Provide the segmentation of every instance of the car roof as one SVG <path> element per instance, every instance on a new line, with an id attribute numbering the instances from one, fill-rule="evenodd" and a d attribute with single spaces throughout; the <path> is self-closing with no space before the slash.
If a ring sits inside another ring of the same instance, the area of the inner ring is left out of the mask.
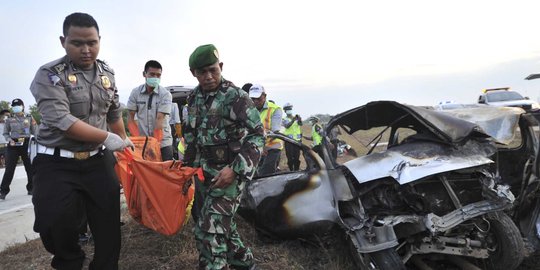
<path id="1" fill-rule="evenodd" d="M 180 104 L 185 104 L 186 102 L 187 96 L 193 91 L 194 87 L 190 86 L 167 86 L 166 89 L 169 90 L 172 96 L 173 101 Z"/>

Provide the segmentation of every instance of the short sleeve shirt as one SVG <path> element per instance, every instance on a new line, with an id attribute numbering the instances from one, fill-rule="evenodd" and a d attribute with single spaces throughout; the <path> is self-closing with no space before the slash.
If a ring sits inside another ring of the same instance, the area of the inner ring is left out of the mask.
<path id="1" fill-rule="evenodd" d="M 98 143 L 84 142 L 76 139 L 67 137 L 64 133 L 77 121 L 83 121 L 90 125 L 103 130 L 107 130 L 107 123 L 115 123 L 121 119 L 121 108 L 113 70 L 105 62 L 97 60 L 94 66 L 93 76 L 89 79 L 84 76 L 84 72 L 74 66 L 68 56 L 64 57 L 46 64 L 39 68 L 31 84 L 30 89 L 38 105 L 38 110 L 42 117 L 36 137 L 38 143 L 48 147 L 56 147 L 71 151 L 93 151 L 102 145 Z"/>
<path id="2" fill-rule="evenodd" d="M 135 111 L 138 120 L 139 134 L 146 136 L 153 136 L 153 133 L 156 126 L 157 113 L 159 112 L 165 114 L 163 125 L 163 136 L 160 147 L 171 146 L 173 141 L 169 124 L 169 115 L 171 111 L 172 101 L 172 96 L 170 92 L 161 86 L 156 87 L 150 94 L 146 90 L 145 84 L 143 84 L 133 89 L 128 100 L 127 107 L 129 111 Z"/>
<path id="3" fill-rule="evenodd" d="M 15 114 L 6 120 L 5 125 L 3 131 L 3 138 L 8 139 L 29 138 L 31 135 L 35 133 L 35 128 L 34 121 L 31 115 L 27 114 Z"/>

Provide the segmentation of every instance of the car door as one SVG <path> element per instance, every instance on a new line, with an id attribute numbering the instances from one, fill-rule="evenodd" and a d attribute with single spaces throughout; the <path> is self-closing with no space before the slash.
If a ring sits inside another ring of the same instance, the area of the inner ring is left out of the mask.
<path id="1" fill-rule="evenodd" d="M 334 204 L 333 191 L 326 167 L 321 158 L 307 146 L 280 134 L 270 134 L 269 137 L 281 139 L 291 147 L 295 147 L 300 150 L 301 162 L 299 171 L 290 171 L 284 168 L 270 175 L 260 175 L 247 183 L 238 213 L 246 219 L 252 221 L 259 230 L 278 237 L 297 237 L 301 235 L 307 235 L 326 231 L 337 223 L 337 214 Z M 283 149 L 281 155 L 281 159 L 287 159 Z"/>

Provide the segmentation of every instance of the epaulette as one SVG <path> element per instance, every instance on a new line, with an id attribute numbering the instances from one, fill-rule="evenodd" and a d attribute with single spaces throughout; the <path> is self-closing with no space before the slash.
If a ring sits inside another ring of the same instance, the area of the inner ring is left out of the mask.
<path id="1" fill-rule="evenodd" d="M 97 59 L 97 61 L 102 69 L 112 74 L 113 75 L 115 74 L 114 71 L 105 61 Z"/>
<path id="2" fill-rule="evenodd" d="M 62 73 L 65 69 L 67 65 L 66 63 L 60 63 L 52 67 L 53 71 L 55 71 L 57 75 L 58 74 Z"/>

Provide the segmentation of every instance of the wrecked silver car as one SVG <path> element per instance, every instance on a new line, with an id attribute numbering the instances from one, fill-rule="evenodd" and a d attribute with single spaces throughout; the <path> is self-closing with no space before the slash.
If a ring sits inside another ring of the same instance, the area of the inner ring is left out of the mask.
<path id="1" fill-rule="evenodd" d="M 258 230 L 277 237 L 295 237 L 327 231 L 338 225 L 347 236 L 353 260 L 362 269 L 427 269 L 435 261 L 444 261 L 462 268 L 481 267 L 485 269 L 516 269 L 522 261 L 524 245 L 519 228 L 532 238 L 537 237 L 535 229 L 540 229 L 539 217 L 526 213 L 529 209 L 540 212 L 536 199 L 538 185 L 530 184 L 536 181 L 538 143 L 532 125 L 538 126 L 533 117 L 523 117 L 523 111 L 502 113 L 497 117 L 491 112 L 491 118 L 473 117 L 476 112 L 462 112 L 452 111 L 453 115 L 390 101 L 376 101 L 332 117 L 325 129 L 327 133 L 334 128 L 341 129 L 341 139 L 355 149 L 355 156 L 338 156 L 328 138 L 323 139 L 322 158 L 305 146 L 280 135 L 271 135 L 299 148 L 303 157 L 302 170 L 261 176 L 248 183 L 239 211 L 240 215 L 254 223 Z M 510 163 L 502 166 L 502 159 Z M 524 128 L 516 133 L 517 127 Z"/>

